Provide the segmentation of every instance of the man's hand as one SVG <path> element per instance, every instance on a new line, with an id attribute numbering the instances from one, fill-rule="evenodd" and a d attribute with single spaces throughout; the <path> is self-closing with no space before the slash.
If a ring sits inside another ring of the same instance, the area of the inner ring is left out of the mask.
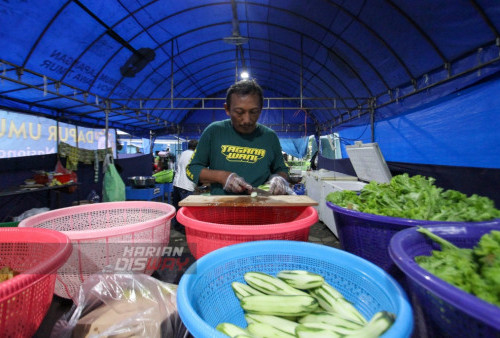
<path id="1" fill-rule="evenodd" d="M 250 191 L 252 190 L 252 186 L 246 182 L 243 178 L 239 176 L 235 173 L 231 173 L 226 180 L 225 184 L 223 189 L 226 191 L 236 193 L 241 193 L 245 191 Z"/>
<path id="2" fill-rule="evenodd" d="M 285 178 L 279 175 L 276 174 L 271 176 L 271 178 L 269 182 L 270 186 L 269 191 L 272 195 L 285 195 L 290 193 L 291 191 L 293 195 L 293 190 L 290 189 L 289 184 Z"/>

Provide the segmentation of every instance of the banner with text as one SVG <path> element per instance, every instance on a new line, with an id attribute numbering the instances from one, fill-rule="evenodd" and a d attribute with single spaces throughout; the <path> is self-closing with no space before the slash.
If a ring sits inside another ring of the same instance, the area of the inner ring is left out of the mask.
<path id="1" fill-rule="evenodd" d="M 52 119 L 0 110 L 0 158 L 20 157 L 25 156 L 50 154 L 57 152 L 57 140 L 59 136 L 59 142 L 64 142 L 73 146 L 89 150 L 104 149 L 105 145 L 105 129 L 98 129 L 79 127 L 64 123 L 58 123 Z M 115 154 L 116 143 L 114 130 L 108 130 L 108 146 L 112 148 Z"/>

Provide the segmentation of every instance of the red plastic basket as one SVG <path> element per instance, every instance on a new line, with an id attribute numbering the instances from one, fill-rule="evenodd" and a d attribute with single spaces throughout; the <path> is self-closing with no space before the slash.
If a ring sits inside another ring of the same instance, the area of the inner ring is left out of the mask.
<path id="1" fill-rule="evenodd" d="M 182 207 L 177 214 L 177 220 L 185 226 L 188 246 L 193 256 L 197 259 L 210 252 L 225 246 L 245 242 L 263 240 L 285 240 L 308 241 L 310 227 L 318 221 L 317 211 L 312 207 L 257 207 Z"/>
<path id="2" fill-rule="evenodd" d="M 20 273 L 9 280 L 0 283 L 0 332 L 2 337 L 30 337 L 35 333 L 46 314 L 51 304 L 54 292 L 57 269 L 65 263 L 72 251 L 70 239 L 64 234 L 54 230 L 30 228 L 1 228 L 0 233 L 1 237 L 0 248 L 0 267 L 8 267 Z"/>

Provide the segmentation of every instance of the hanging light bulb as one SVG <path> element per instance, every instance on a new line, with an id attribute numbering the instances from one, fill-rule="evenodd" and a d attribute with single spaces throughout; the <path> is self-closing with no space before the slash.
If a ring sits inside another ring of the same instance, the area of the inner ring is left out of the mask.
<path id="1" fill-rule="evenodd" d="M 249 73 L 247 72 L 249 71 L 243 70 L 240 75 L 241 78 L 244 79 L 248 79 L 249 77 Z"/>

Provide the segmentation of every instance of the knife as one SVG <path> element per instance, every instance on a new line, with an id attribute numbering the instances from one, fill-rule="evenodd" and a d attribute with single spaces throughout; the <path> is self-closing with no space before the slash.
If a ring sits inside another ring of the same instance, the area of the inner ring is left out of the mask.
<path id="1" fill-rule="evenodd" d="M 258 188 L 254 188 L 253 187 L 252 192 L 256 192 L 257 194 L 257 196 L 270 196 L 272 195 L 269 191 Z"/>

